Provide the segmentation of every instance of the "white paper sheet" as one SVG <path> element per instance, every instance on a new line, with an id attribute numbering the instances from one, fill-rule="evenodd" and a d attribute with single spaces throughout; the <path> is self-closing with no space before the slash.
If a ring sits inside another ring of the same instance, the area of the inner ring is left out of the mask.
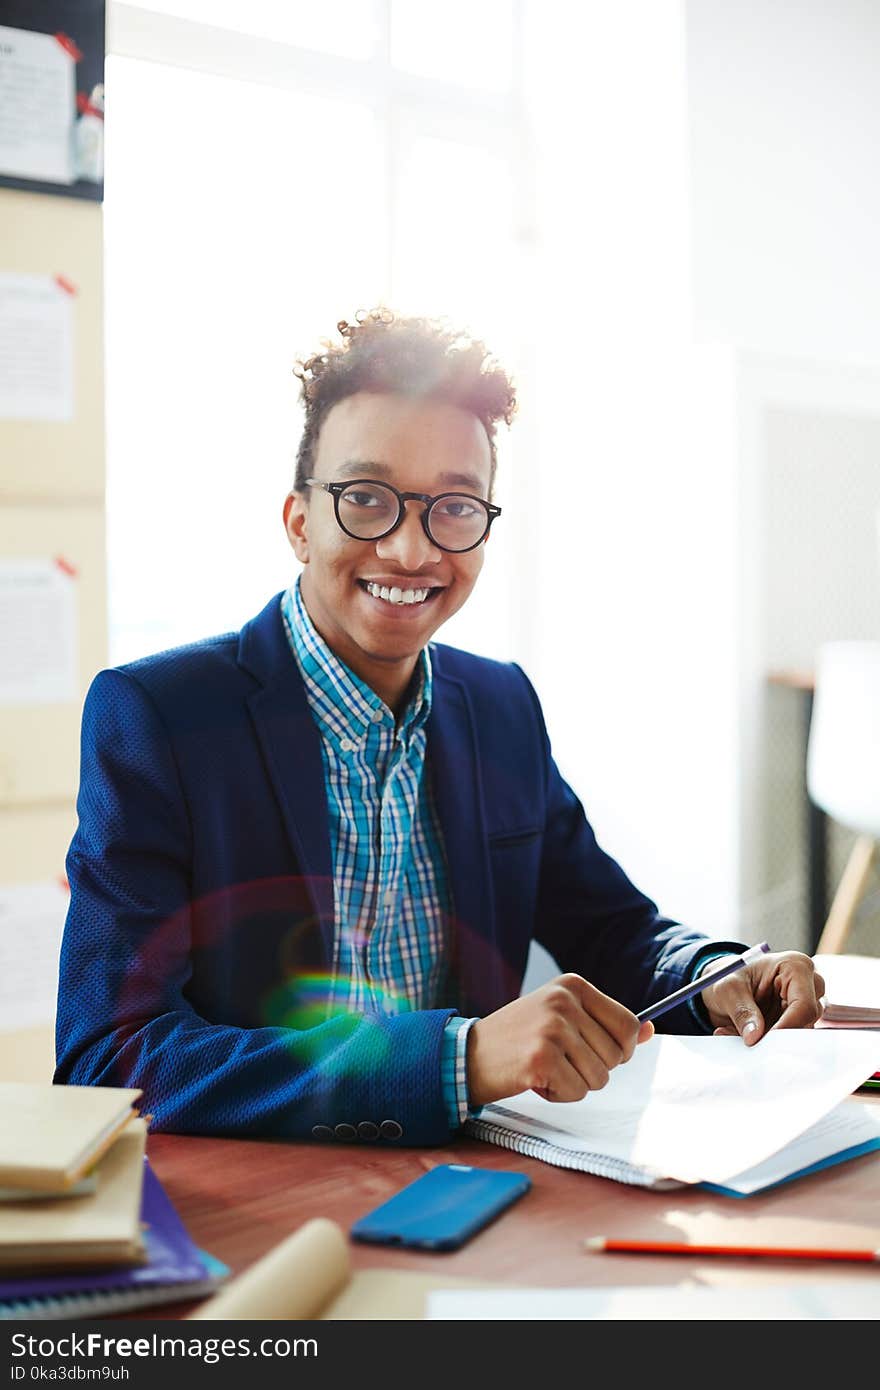
<path id="1" fill-rule="evenodd" d="M 781 1152 L 776 1153 L 747 1171 L 729 1178 L 724 1185 L 727 1189 L 745 1196 L 784 1181 L 803 1170 L 824 1162 L 847 1149 L 880 1141 L 880 1106 L 852 1101 L 842 1102 L 799 1136 L 789 1142 Z"/>
<path id="2" fill-rule="evenodd" d="M 74 58 L 53 35 L 0 26 L 0 173 L 6 176 L 69 184 L 74 181 L 73 137 L 76 106 Z"/>
<path id="3" fill-rule="evenodd" d="M 73 344 L 74 340 L 73 295 L 56 277 L 46 274 L 0 271 L 0 419 L 67 421 L 73 419 Z"/>
<path id="4" fill-rule="evenodd" d="M 654 1287 L 554 1288 L 437 1291 L 427 1294 L 426 1317 L 433 1320 L 661 1320 L 749 1320 L 877 1320 L 880 1310 L 875 1281 L 843 1279 L 789 1284 L 763 1283 L 759 1287 L 699 1286 Z"/>
<path id="5" fill-rule="evenodd" d="M 75 700 L 78 693 L 78 636 L 76 580 L 66 567 L 50 559 L 6 559 L 0 564 L 0 706 L 53 704 Z"/>
<path id="6" fill-rule="evenodd" d="M 649 1168 L 685 1182 L 708 1181 L 722 1185 L 783 1149 L 855 1090 L 876 1069 L 876 1034 L 799 1029 L 771 1031 L 756 1045 L 748 1048 L 736 1037 L 658 1035 L 637 1048 L 631 1061 L 614 1069 L 606 1087 L 578 1102 L 554 1104 L 529 1091 L 498 1103 L 529 1118 L 528 1132 L 563 1146 L 607 1155 Z M 492 1106 L 486 1106 L 479 1117 L 492 1120 Z"/>
<path id="7" fill-rule="evenodd" d="M 55 1017 L 58 980 L 58 962 L 62 933 L 70 899 L 69 888 L 52 880 L 0 887 L 0 1030 L 16 1030 L 53 1022 Z"/>

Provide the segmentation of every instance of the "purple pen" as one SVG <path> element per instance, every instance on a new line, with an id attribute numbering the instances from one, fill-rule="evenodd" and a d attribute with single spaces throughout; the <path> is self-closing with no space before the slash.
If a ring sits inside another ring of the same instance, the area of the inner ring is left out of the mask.
<path id="1" fill-rule="evenodd" d="M 716 969 L 700 976 L 694 981 L 646 1008 L 635 1016 L 641 1021 L 652 1020 L 680 1003 L 685 1002 L 711 985 L 757 960 L 761 955 L 770 952 L 769 943 L 765 941 L 749 949 L 741 956 L 722 964 Z"/>

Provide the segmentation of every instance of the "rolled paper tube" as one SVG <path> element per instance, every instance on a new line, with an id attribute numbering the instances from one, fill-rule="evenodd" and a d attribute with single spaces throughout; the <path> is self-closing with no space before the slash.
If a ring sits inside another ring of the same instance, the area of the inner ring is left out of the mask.
<path id="1" fill-rule="evenodd" d="M 322 1309 L 349 1283 L 350 1263 L 347 1241 L 339 1225 L 325 1218 L 316 1218 L 307 1222 L 188 1316 L 190 1320 L 241 1319 L 275 1320 L 320 1318 Z"/>

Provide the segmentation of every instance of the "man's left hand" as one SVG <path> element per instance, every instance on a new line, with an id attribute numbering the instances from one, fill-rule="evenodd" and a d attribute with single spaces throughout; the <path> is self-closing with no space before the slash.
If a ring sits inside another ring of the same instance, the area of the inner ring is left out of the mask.
<path id="1" fill-rule="evenodd" d="M 765 954 L 754 963 L 731 974 L 701 993 L 716 1035 L 740 1035 L 747 1045 L 754 1045 L 769 1030 L 775 1028 L 811 1028 L 824 1011 L 820 1000 L 825 992 L 825 980 L 816 972 L 813 959 L 798 950 Z M 708 967 L 709 972 L 723 963 L 717 960 Z"/>

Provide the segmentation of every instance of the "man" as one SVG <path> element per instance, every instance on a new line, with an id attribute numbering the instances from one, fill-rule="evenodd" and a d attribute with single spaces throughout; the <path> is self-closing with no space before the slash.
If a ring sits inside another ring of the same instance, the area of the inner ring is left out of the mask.
<path id="1" fill-rule="evenodd" d="M 141 1087 L 155 1129 L 430 1144 L 446 1141 L 473 1108 L 527 1088 L 561 1102 L 598 1090 L 654 1029 L 634 1015 L 744 943 L 713 940 L 664 918 L 598 845 L 578 800 L 555 768 L 536 695 L 521 669 L 431 643 L 435 630 L 465 603 L 480 573 L 497 508 L 492 502 L 496 425 L 515 413 L 514 388 L 482 347 L 433 323 L 374 312 L 300 366 L 306 421 L 283 521 L 302 576 L 241 630 L 99 673 L 84 707 L 79 825 L 66 862 L 72 897 L 61 956 L 56 1081 Z M 808 956 L 786 951 L 768 956 L 661 1016 L 667 1032 L 735 1031 L 754 1044 L 768 1027 L 812 1026 L 824 987 Z M 569 973 L 518 998 L 533 938 Z"/>

